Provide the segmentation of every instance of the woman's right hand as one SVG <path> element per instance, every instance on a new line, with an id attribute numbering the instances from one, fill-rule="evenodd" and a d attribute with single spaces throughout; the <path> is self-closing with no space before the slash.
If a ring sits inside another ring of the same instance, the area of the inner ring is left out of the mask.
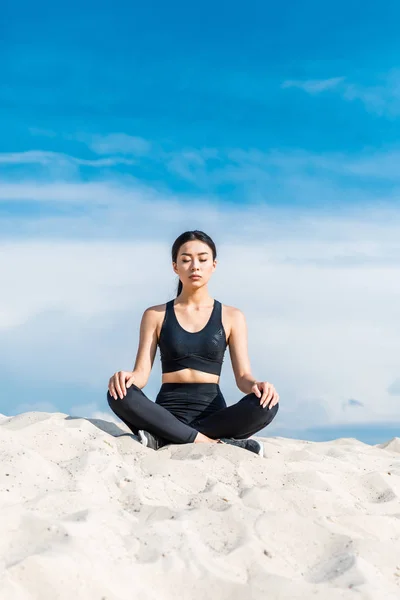
<path id="1" fill-rule="evenodd" d="M 121 400 L 127 394 L 126 390 L 134 381 L 134 373 L 126 371 L 119 371 L 114 374 L 109 380 L 108 389 L 111 396 L 117 401 L 119 395 Z"/>

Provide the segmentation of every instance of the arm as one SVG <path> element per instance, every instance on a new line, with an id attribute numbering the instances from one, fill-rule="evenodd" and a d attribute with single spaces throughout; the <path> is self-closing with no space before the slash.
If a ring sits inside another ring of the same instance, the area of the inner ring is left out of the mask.
<path id="1" fill-rule="evenodd" d="M 155 309 L 159 307 L 149 307 L 144 313 L 141 320 L 139 342 L 134 368 L 132 374 L 132 380 L 135 385 L 140 388 L 145 387 L 149 378 L 154 361 L 157 348 L 157 328 L 159 311 Z"/>
<path id="2" fill-rule="evenodd" d="M 243 393 L 248 394 L 252 392 L 252 388 L 256 380 L 251 371 L 250 361 L 248 355 L 247 326 L 244 314 L 237 308 L 231 309 L 232 313 L 231 330 L 229 338 L 229 348 L 232 366 L 237 386 Z"/>

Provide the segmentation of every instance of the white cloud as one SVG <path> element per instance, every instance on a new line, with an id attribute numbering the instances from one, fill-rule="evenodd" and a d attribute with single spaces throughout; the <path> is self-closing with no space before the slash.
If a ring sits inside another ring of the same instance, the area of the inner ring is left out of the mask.
<path id="1" fill-rule="evenodd" d="M 167 211 L 163 210 L 165 200 L 169 199 L 169 212 L 180 203 L 185 203 L 189 210 L 194 201 L 198 206 L 197 211 L 211 210 L 219 204 L 219 188 L 228 184 L 233 187 L 232 196 L 248 204 L 290 202 L 295 205 L 312 206 L 345 203 L 351 205 L 392 202 L 400 197 L 399 183 L 400 179 L 400 149 L 395 147 L 385 150 L 364 152 L 358 155 L 342 152 L 318 154 L 301 150 L 260 152 L 256 150 L 227 149 L 221 152 L 211 148 L 197 149 L 185 149 L 179 152 L 162 152 L 146 159 L 153 161 L 155 168 L 163 170 L 166 180 L 170 176 L 189 181 L 194 191 L 178 196 L 166 186 L 157 190 L 129 174 L 119 174 L 100 170 L 121 163 L 129 164 L 135 162 L 140 167 L 140 158 L 132 160 L 114 156 L 93 160 L 82 159 L 58 153 L 35 151 L 0 154 L 0 163 L 6 165 L 42 165 L 46 178 L 18 172 L 18 177 L 4 177 L 0 184 L 0 202 L 20 201 L 80 204 L 84 206 L 81 217 L 96 206 L 110 209 L 113 214 L 104 213 L 107 228 L 116 216 L 131 214 L 138 204 L 148 203 L 155 215 L 158 209 L 168 218 Z M 100 174 L 95 181 L 79 180 L 79 168 L 85 165 L 97 167 Z M 388 184 L 378 198 L 371 184 L 374 180 Z M 46 212 L 41 215 L 41 227 L 45 222 Z M 68 214 L 63 214 L 62 219 L 67 223 Z M 95 220 L 98 227 L 101 216 Z M 174 219 L 179 217 L 174 210 Z M 84 223 L 90 229 L 93 225 Z"/>
<path id="2" fill-rule="evenodd" d="M 357 155 L 345 152 L 315 153 L 303 150 L 280 151 L 275 149 L 265 152 L 254 150 L 229 149 L 214 155 L 208 150 L 195 152 L 194 150 L 169 154 L 165 159 L 170 171 L 208 191 L 213 191 L 217 186 L 227 183 L 241 186 L 246 185 L 246 193 L 258 186 L 266 195 L 272 193 L 281 197 L 283 191 L 292 196 L 294 185 L 297 198 L 302 199 L 304 186 L 313 186 L 315 193 L 311 199 L 325 196 L 327 188 L 333 188 L 337 200 L 342 193 L 359 189 L 365 194 L 365 181 L 382 180 L 398 183 L 400 179 L 400 150 L 396 147 L 385 150 L 366 151 Z"/>
<path id="3" fill-rule="evenodd" d="M 114 423 L 119 426 L 124 427 L 125 426 L 118 417 L 117 417 L 110 411 L 107 412 L 99 410 L 99 409 L 95 407 L 90 412 L 89 410 L 88 418 L 94 419 L 98 419 Z M 86 412 L 81 410 L 81 406 L 77 405 L 74 409 L 77 415 L 82 415 L 82 412 Z"/>
<path id="4" fill-rule="evenodd" d="M 30 165 L 53 166 L 56 164 L 68 166 L 68 165 L 85 166 L 97 167 L 114 166 L 118 164 L 123 164 L 130 165 L 135 164 L 135 161 L 113 156 L 101 159 L 92 160 L 79 158 L 57 152 L 34 150 L 29 151 L 9 153 L 0 153 L 0 164 L 19 165 Z"/>
<path id="5" fill-rule="evenodd" d="M 343 91 L 343 99 L 350 101 L 358 100 L 362 102 L 367 110 L 380 116 L 398 116 L 400 113 L 400 69 L 392 69 L 388 74 L 380 78 L 381 82 L 374 85 L 363 85 L 354 83 L 347 85 Z"/>
<path id="6" fill-rule="evenodd" d="M 248 321 L 250 355 L 255 376 L 273 382 L 281 395 L 280 419 L 287 425 L 345 422 L 364 422 L 395 418 L 398 412 L 396 398 L 385 390 L 398 375 L 397 365 L 392 357 L 397 354 L 399 334 L 398 266 L 383 265 L 391 247 L 389 222 L 387 232 L 378 210 L 364 219 L 365 227 L 358 230 L 356 221 L 340 218 L 311 216 L 313 234 L 306 216 L 296 222 L 299 230 L 292 240 L 285 235 L 285 225 L 291 226 L 292 216 L 287 210 L 274 212 L 274 221 L 268 211 L 258 213 L 257 220 L 250 219 L 246 236 L 235 241 L 224 240 L 224 214 L 213 228 L 218 231 L 219 265 L 210 286 L 210 293 L 226 304 L 237 306 L 245 312 Z M 170 226 L 161 231 L 161 220 L 150 239 L 127 242 L 81 242 L 61 241 L 9 243 L 1 245 L 0 277 L 7 292 L 0 300 L 1 338 L 0 363 L 11 373 L 18 374 L 23 364 L 24 376 L 36 381 L 76 382 L 92 386 L 105 382 L 115 370 L 132 368 L 137 347 L 139 321 L 145 307 L 173 298 L 176 282 L 170 263 L 170 246 L 175 236 Z M 371 256 L 380 255 L 383 266 L 334 264 L 338 256 L 352 258 L 361 246 Z M 221 384 L 229 405 L 243 395 L 235 386 L 227 353 Z M 158 357 L 147 391 L 154 398 L 161 380 Z M 361 400 L 365 407 L 344 413 L 342 403 L 350 397 Z M 230 207 L 229 220 L 242 222 L 243 214 Z M 278 232 L 268 235 L 279 221 Z M 207 219 L 203 218 L 203 229 L 207 230 Z"/>
<path id="7" fill-rule="evenodd" d="M 141 137 L 137 136 L 128 135 L 124 133 L 113 133 L 105 135 L 83 133 L 71 134 L 59 133 L 49 130 L 33 127 L 28 128 L 32 136 L 55 138 L 60 137 L 63 139 L 81 142 L 88 146 L 97 154 L 125 154 L 135 156 L 144 156 L 149 154 L 153 146 L 149 141 Z"/>
<path id="8" fill-rule="evenodd" d="M 58 411 L 57 407 L 52 403 L 44 401 L 45 402 L 41 402 L 25 403 L 17 404 L 12 408 L 11 415 L 19 414 L 25 412 L 49 412 L 53 413 Z"/>
<path id="9" fill-rule="evenodd" d="M 399 332 L 398 272 L 400 261 L 398 238 L 400 212 L 375 196 L 375 204 L 345 188 L 341 189 L 336 179 L 327 180 L 325 173 L 338 174 L 380 172 L 371 155 L 352 159 L 342 155 L 320 157 L 300 152 L 284 153 L 231 150 L 224 154 L 232 163 L 211 174 L 207 162 L 222 158 L 207 150 L 199 152 L 200 159 L 186 150 L 180 157 L 185 168 L 213 182 L 259 176 L 261 200 L 239 205 L 219 203 L 213 195 L 179 196 L 170 191 L 155 190 L 130 177 L 95 182 L 67 181 L 7 180 L 0 187 L 0 200 L 63 203 L 80 208 L 85 214 L 54 217 L 18 218 L 3 225 L 0 249 L 0 278 L 4 291 L 0 299 L 0 365 L 17 378 L 23 365 L 24 375 L 32 381 L 73 382 L 95 388 L 117 369 L 131 369 L 134 363 L 140 317 L 146 307 L 172 298 L 177 284 L 170 263 L 170 247 L 176 236 L 186 229 L 204 229 L 217 241 L 220 263 L 210 285 L 210 293 L 224 303 L 242 308 L 248 320 L 250 355 L 255 376 L 274 382 L 281 396 L 279 423 L 294 427 L 345 422 L 366 422 L 396 419 L 398 408 L 390 384 L 399 377 L 397 361 Z M 221 384 L 229 405 L 243 395 L 235 386 L 227 353 Z M 298 207 L 266 203 L 266 198 L 281 186 L 291 198 L 299 200 Z M 365 201 L 327 211 L 309 208 L 318 198 L 335 206 L 342 197 Z M 146 393 L 155 398 L 161 380 L 158 357 Z M 268 189 L 268 167 L 280 173 Z M 396 179 L 394 151 L 387 173 Z M 357 398 L 364 406 L 347 407 L 348 398 Z M 101 409 L 94 403 L 84 408 L 91 416 Z M 18 223 L 24 240 L 11 238 Z M 306 176 L 310 164 L 318 170 L 318 175 Z M 299 201 L 308 201 L 308 208 L 302 208 Z"/>
<path id="10" fill-rule="evenodd" d="M 390 395 L 399 396 L 400 396 L 400 377 L 398 377 L 389 385 L 388 390 L 387 390 Z"/>
<path id="11" fill-rule="evenodd" d="M 324 79 L 298 80 L 287 80 L 282 84 L 281 88 L 287 88 L 296 87 L 301 89 L 308 93 L 313 94 L 319 93 L 324 91 L 333 89 L 337 87 L 338 85 L 344 81 L 344 77 L 337 77 L 333 78 Z"/>
<path id="12" fill-rule="evenodd" d="M 97 404 L 93 402 L 86 404 L 75 405 L 71 406 L 69 413 L 70 416 L 79 416 L 85 418 L 101 418 L 103 417 L 95 416 L 100 414 L 104 416 L 108 413 L 100 412 Z M 117 419 L 113 419 L 114 422 L 117 422 Z"/>
<path id="13" fill-rule="evenodd" d="M 151 142 L 143 138 L 124 134 L 125 133 L 114 133 L 107 135 L 97 135 L 79 134 L 71 137 L 77 140 L 86 143 L 96 154 L 122 154 L 136 156 L 145 156 L 149 154 L 152 148 Z"/>
<path id="14" fill-rule="evenodd" d="M 377 77 L 378 83 L 363 84 L 356 82 L 350 82 L 344 77 L 340 77 L 317 80 L 288 80 L 282 83 L 281 88 L 298 88 L 310 94 L 317 94 L 328 91 L 338 92 L 345 101 L 359 101 L 365 106 L 366 110 L 379 116 L 383 116 L 394 117 L 400 115 L 400 69 L 393 67 L 389 72 Z"/>

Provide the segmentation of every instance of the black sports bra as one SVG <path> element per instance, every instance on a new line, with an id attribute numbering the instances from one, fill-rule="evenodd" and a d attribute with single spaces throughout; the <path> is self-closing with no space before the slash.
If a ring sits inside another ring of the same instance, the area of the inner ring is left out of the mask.
<path id="1" fill-rule="evenodd" d="M 160 350 L 162 373 L 167 373 L 189 368 L 209 373 L 220 375 L 224 355 L 227 345 L 225 331 L 222 322 L 222 304 L 215 299 L 212 312 L 209 320 L 204 328 L 197 332 L 189 332 L 181 327 L 176 317 L 174 306 L 174 299 L 166 303 L 166 309 L 158 343 Z"/>

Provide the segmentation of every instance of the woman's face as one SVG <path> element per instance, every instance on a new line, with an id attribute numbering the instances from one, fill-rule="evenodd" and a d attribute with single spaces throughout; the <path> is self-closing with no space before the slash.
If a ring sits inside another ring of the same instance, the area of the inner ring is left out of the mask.
<path id="1" fill-rule="evenodd" d="M 199 288 L 206 284 L 209 280 L 216 267 L 217 260 L 213 261 L 213 257 L 211 248 L 206 243 L 197 240 L 187 242 L 180 247 L 177 257 L 177 263 L 173 262 L 173 267 L 174 271 L 179 277 L 184 287 Z M 193 278 L 192 275 L 198 275 L 200 278 Z"/>

